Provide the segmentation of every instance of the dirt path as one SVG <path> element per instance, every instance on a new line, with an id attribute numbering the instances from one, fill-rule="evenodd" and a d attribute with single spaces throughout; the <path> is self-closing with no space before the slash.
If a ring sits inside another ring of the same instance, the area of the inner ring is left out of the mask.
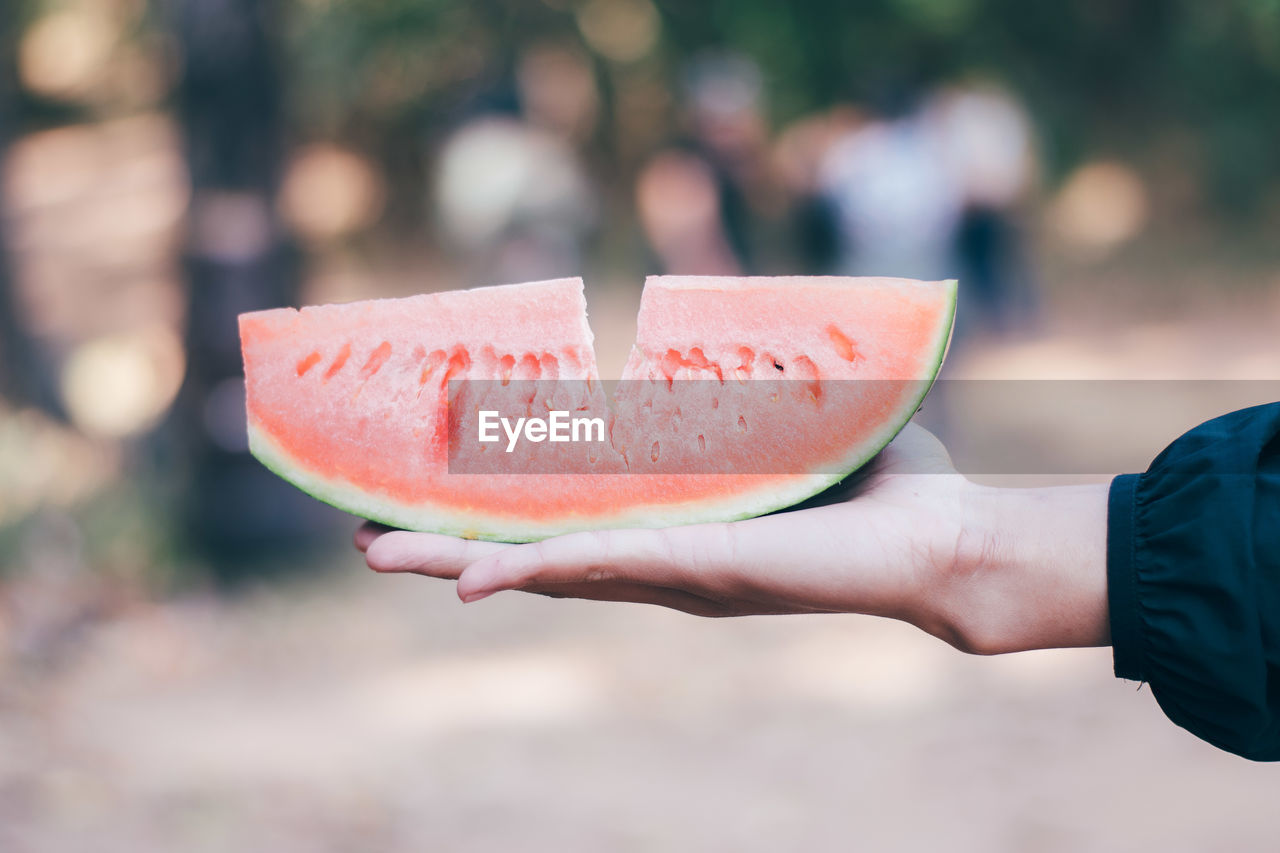
<path id="1" fill-rule="evenodd" d="M 981 851 L 1270 849 L 1280 828 L 1276 771 L 1219 753 L 1166 722 L 1148 692 L 1111 678 L 1106 650 L 1044 652 L 993 659 L 968 658 L 899 624 L 865 618 L 823 617 L 705 621 L 646 608 L 549 601 L 513 594 L 464 608 L 446 583 L 364 574 L 355 555 L 341 555 L 336 576 L 259 592 L 240 601 L 192 600 L 145 606 L 92 629 L 56 673 L 10 672 L 0 693 L 0 848 L 13 853 L 49 850 L 498 851 L 882 849 Z"/>

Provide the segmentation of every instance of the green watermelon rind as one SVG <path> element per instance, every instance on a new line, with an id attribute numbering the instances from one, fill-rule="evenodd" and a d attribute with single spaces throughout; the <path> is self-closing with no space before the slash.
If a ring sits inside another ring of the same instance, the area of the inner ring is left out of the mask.
<path id="1" fill-rule="evenodd" d="M 754 492 L 736 492 L 721 501 L 698 500 L 684 503 L 628 506 L 613 514 L 596 514 L 536 521 L 442 506 L 412 506 L 365 491 L 349 483 L 331 480 L 305 469 L 250 419 L 248 430 L 250 452 L 268 469 L 314 498 L 356 516 L 401 529 L 503 543 L 523 543 L 586 530 L 629 527 L 654 528 L 713 522 L 741 521 L 791 507 L 842 481 L 868 463 L 899 434 L 923 403 L 945 360 L 954 326 L 958 282 L 953 279 L 939 283 L 950 291 L 945 327 L 940 329 L 929 377 L 920 379 L 920 390 L 909 404 L 903 406 L 898 417 L 886 421 L 879 431 L 853 449 L 834 472 L 801 475 L 781 489 L 775 481 Z"/>

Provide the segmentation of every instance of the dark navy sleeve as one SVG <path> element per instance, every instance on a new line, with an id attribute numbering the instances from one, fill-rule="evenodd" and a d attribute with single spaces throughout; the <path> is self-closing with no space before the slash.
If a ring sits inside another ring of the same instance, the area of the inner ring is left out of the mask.
<path id="1" fill-rule="evenodd" d="M 1207 422 L 1173 442 L 1143 474 L 1117 476 L 1110 487 L 1107 543 L 1109 606 L 1116 676 L 1148 683 L 1169 719 L 1218 747 L 1254 760 L 1280 760 L 1280 402 L 1239 411 Z"/>

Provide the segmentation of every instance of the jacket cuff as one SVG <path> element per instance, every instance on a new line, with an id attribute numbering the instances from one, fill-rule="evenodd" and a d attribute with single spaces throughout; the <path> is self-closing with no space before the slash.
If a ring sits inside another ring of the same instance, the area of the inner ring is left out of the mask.
<path id="1" fill-rule="evenodd" d="M 1107 534 L 1107 571 L 1109 616 L 1115 676 L 1121 678 L 1145 682 L 1142 635 L 1136 588 L 1135 541 L 1136 490 L 1140 474 L 1124 474 L 1113 479 L 1109 492 Z"/>

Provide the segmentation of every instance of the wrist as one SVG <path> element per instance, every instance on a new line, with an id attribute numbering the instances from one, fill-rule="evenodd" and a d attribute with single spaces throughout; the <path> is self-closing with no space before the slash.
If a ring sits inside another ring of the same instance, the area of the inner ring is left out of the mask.
<path id="1" fill-rule="evenodd" d="M 1094 485 L 1025 489 L 984 487 L 969 483 L 960 498 L 961 521 L 954 556 L 938 568 L 919 626 L 969 653 L 992 654 L 1041 648 L 1093 646 L 1109 644 L 1106 578 L 1106 533 L 1107 485 Z"/>

